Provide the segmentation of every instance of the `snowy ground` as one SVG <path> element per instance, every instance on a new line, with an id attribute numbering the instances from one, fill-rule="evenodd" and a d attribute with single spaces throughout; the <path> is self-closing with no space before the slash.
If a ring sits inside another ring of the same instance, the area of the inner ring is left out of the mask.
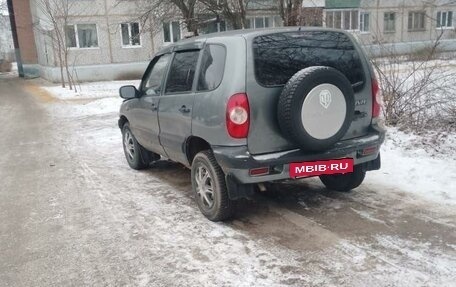
<path id="1" fill-rule="evenodd" d="M 388 128 L 387 138 L 382 148 L 382 170 L 369 173 L 366 184 L 371 185 L 379 185 L 395 189 L 446 205 L 451 204 L 456 204 L 456 134 L 441 133 L 437 134 L 430 132 L 420 136 L 402 132 L 394 128 Z M 108 82 L 98 82 L 81 84 L 82 90 L 78 93 L 56 86 L 44 87 L 50 92 L 57 98 L 63 100 L 98 99 L 73 106 L 72 116 L 92 115 L 117 112 L 122 101 L 118 94 L 119 87 L 123 85 L 139 85 L 139 81 L 112 81 Z"/>
<path id="2" fill-rule="evenodd" d="M 139 80 L 135 80 L 131 81 L 114 81 L 92 82 L 78 84 L 72 91 L 68 88 L 63 88 L 58 85 L 54 85 L 47 83 L 43 88 L 54 95 L 57 98 L 63 100 L 69 100 L 92 99 L 110 97 L 115 97 L 119 95 L 119 88 L 124 85 L 134 85 L 138 87 L 141 82 Z"/>
<path id="3" fill-rule="evenodd" d="M 456 222 L 454 177 L 454 137 L 448 136 L 440 150 L 430 149 L 422 138 L 391 130 L 382 151 L 383 169 L 370 173 L 362 187 L 348 194 L 327 191 L 317 179 L 272 184 L 256 200 L 239 205 L 237 218 L 227 223 L 211 223 L 203 217 L 193 201 L 188 170 L 179 165 L 165 161 L 156 162 L 149 170 L 139 172 L 129 169 L 123 156 L 120 134 L 116 121 L 120 101 L 113 83 L 111 91 L 97 96 L 103 99 L 80 99 L 72 97 L 51 101 L 41 95 L 37 87 L 23 87 L 21 82 L 4 82 L 0 81 L 0 90 L 5 91 L 0 102 L 0 120 L 16 123 L 5 127 L 0 138 L 0 147 L 5 153 L 0 160 L 0 175 L 2 179 L 0 200 L 0 286 L 119 286 L 452 286 L 456 281 Z M 422 179 L 424 173 L 435 180 L 435 186 Z M 416 160 L 432 166 L 427 170 L 416 165 Z M 33 96 L 20 95 L 24 89 Z"/>

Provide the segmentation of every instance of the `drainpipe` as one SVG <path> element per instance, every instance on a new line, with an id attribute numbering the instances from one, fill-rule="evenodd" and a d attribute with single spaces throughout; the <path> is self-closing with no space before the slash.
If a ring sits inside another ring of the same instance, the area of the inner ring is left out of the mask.
<path id="1" fill-rule="evenodd" d="M 15 56 L 18 68 L 18 72 L 20 77 L 24 77 L 23 65 L 22 64 L 21 55 L 19 47 L 19 43 L 17 34 L 17 30 L 15 17 L 12 0 L 7 0 L 7 4 L 10 22 L 15 52 Z"/>

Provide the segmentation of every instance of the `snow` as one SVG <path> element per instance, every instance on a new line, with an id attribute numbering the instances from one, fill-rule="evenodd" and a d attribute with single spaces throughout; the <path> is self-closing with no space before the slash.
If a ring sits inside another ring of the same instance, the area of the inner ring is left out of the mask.
<path id="1" fill-rule="evenodd" d="M 119 96 L 119 87 L 126 85 L 133 85 L 137 87 L 139 86 L 140 82 L 139 80 L 133 80 L 129 81 L 110 81 L 92 82 L 82 83 L 76 86 L 77 92 L 68 88 L 63 88 L 60 86 L 43 86 L 43 88 L 52 94 L 57 98 L 63 100 L 86 99 L 92 99 L 108 97 L 112 97 Z"/>
<path id="2" fill-rule="evenodd" d="M 371 187 L 379 186 L 410 194 L 426 200 L 447 205 L 456 205 L 456 135 L 447 133 L 435 133 L 429 132 L 423 135 L 402 132 L 395 128 L 388 128 L 386 140 L 381 148 L 382 168 L 378 171 L 372 171 L 368 173 L 364 184 Z M 79 93 L 55 85 L 43 87 L 55 97 L 61 100 L 69 101 L 73 104 L 72 115 L 85 116 L 95 115 L 118 112 L 122 100 L 118 95 L 118 89 L 123 85 L 132 85 L 139 86 L 140 80 L 134 81 L 111 81 L 84 83 L 80 85 Z"/>
<path id="3" fill-rule="evenodd" d="M 80 216 L 89 222 L 74 231 L 68 228 L 67 233 L 74 232 L 77 244 L 84 238 L 91 238 L 96 244 L 89 245 L 91 254 L 83 248 L 81 254 L 88 278 L 94 278 L 93 285 L 115 285 L 114 279 L 123 274 L 128 274 L 131 285 L 250 286 L 450 286 L 454 280 L 455 257 L 453 253 L 426 238 L 414 240 L 415 233 L 403 232 L 399 223 L 408 220 L 420 230 L 429 227 L 419 219 L 433 214 L 427 210 L 414 214 L 418 219 L 403 211 L 403 205 L 390 207 L 388 201 L 396 198 L 391 193 L 407 193 L 406 200 L 417 198 L 429 204 L 430 209 L 437 203 L 451 204 L 455 202 L 455 135 L 449 134 L 416 135 L 389 128 L 386 141 L 382 148 L 382 170 L 368 173 L 365 183 L 357 192 L 325 196 L 325 191 L 315 178 L 308 194 L 303 184 L 297 186 L 301 193 L 296 201 L 299 208 L 293 209 L 293 200 L 272 200 L 248 207 L 250 214 L 228 223 L 213 223 L 203 218 L 192 199 L 188 169 L 162 160 L 148 170 L 139 172 L 129 169 L 123 157 L 120 132 L 116 125 L 117 113 L 122 100 L 117 94 L 118 88 L 130 81 L 84 83 L 81 94 L 70 93 L 59 87 L 45 87 L 59 99 L 48 106 L 55 121 L 60 123 L 56 140 L 69 154 L 73 178 L 83 181 L 77 197 L 83 198 L 90 208 L 82 209 Z M 69 200 L 69 206 L 55 206 L 55 200 L 51 199 L 48 204 L 56 210 L 56 215 L 48 220 L 65 221 L 68 209 L 76 204 Z M 116 270 L 115 274 L 100 276 L 89 255 L 100 257 L 98 267 L 104 270 Z M 428 220 L 444 234 L 454 225 L 440 226 L 435 216 Z M 68 175 L 62 175 L 65 181 L 72 182 Z M 123 263 L 121 272 L 117 269 L 119 261 Z M 448 215 L 451 225 L 455 221 Z M 89 91 L 96 91 L 96 97 Z"/>
<path id="4" fill-rule="evenodd" d="M 378 171 L 373 171 L 368 173 L 365 183 L 373 185 L 389 187 L 416 195 L 432 201 L 444 204 L 456 204 L 456 134 L 445 134 L 440 140 L 436 140 L 436 136 L 431 133 L 424 136 L 405 133 L 393 128 L 389 128 L 385 143 L 381 146 L 382 168 Z M 434 143 L 428 143 L 434 139 Z"/>

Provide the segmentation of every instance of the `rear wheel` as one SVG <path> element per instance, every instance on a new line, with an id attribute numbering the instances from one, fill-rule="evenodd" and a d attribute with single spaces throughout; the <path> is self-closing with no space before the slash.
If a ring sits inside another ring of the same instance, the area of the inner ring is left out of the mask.
<path id="1" fill-rule="evenodd" d="M 296 143 L 304 150 L 319 151 L 325 150 L 329 148 L 339 141 L 346 133 L 352 121 L 355 107 L 354 94 L 352 87 L 348 79 L 340 72 L 334 68 L 322 66 L 316 66 L 303 69 L 295 74 L 287 83 L 283 89 L 278 101 L 278 122 L 281 130 L 284 136 Z"/>
<path id="2" fill-rule="evenodd" d="M 328 189 L 343 192 L 347 192 L 359 186 L 363 181 L 365 177 L 366 172 L 359 167 L 355 166 L 353 172 L 345 174 L 325 175 L 320 175 L 320 179 L 322 182 Z"/>
<path id="3" fill-rule="evenodd" d="M 199 208 L 203 215 L 212 221 L 220 221 L 225 220 L 231 217 L 233 210 L 233 202 L 229 199 L 224 174 L 211 151 L 207 150 L 198 153 L 194 158 L 192 163 L 191 172 L 192 187 L 195 198 Z"/>

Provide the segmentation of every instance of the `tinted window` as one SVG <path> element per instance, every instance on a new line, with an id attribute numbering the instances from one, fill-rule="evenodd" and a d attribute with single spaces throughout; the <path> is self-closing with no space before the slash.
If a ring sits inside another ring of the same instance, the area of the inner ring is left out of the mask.
<path id="1" fill-rule="evenodd" d="M 342 72 L 349 80 L 352 84 L 359 83 L 364 81 L 364 74 L 361 62 L 358 54 L 351 40 L 344 34 L 339 32 L 317 31 L 303 31 L 299 32 L 279 33 L 255 37 L 253 45 L 256 80 L 264 86 L 269 86 L 284 85 L 296 72 L 307 67 L 314 66 L 330 66 Z"/>
<path id="2" fill-rule="evenodd" d="M 162 81 L 166 71 L 170 57 L 169 53 L 164 55 L 160 56 L 153 66 L 146 79 L 144 87 L 144 91 L 149 95 L 158 94 L 160 93 L 162 85 Z"/>
<path id="3" fill-rule="evenodd" d="M 192 85 L 195 73 L 197 62 L 199 54 L 199 51 L 188 51 L 186 52 L 180 52 L 176 53 L 171 66 L 166 86 L 165 93 L 186 92 L 192 90 Z"/>
<path id="4" fill-rule="evenodd" d="M 199 76 L 198 85 L 198 90 L 201 91 L 213 90 L 217 88 L 220 84 L 222 80 L 224 71 L 226 52 L 225 48 L 223 46 L 215 45 L 208 45 L 203 51 L 201 66 L 201 71 Z"/>

